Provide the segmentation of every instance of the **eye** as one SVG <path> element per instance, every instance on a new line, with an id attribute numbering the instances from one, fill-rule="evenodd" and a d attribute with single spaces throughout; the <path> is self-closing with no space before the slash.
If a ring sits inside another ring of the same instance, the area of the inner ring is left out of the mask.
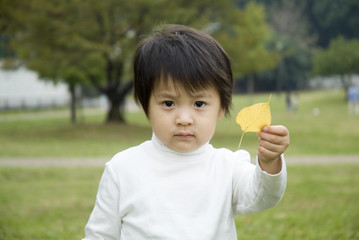
<path id="1" fill-rule="evenodd" d="M 194 106 L 198 108 L 202 108 L 206 106 L 206 103 L 202 101 L 196 101 L 194 105 Z"/>
<path id="2" fill-rule="evenodd" d="M 164 107 L 169 108 L 176 106 L 175 105 L 173 101 L 164 101 L 163 104 Z"/>

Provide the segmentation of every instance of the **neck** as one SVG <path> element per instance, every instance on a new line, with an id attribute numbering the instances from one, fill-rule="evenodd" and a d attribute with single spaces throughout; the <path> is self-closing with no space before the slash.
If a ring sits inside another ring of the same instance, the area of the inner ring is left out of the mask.
<path id="1" fill-rule="evenodd" d="M 178 152 L 168 147 L 153 133 L 152 136 L 152 141 L 156 148 L 157 148 L 162 151 L 166 152 L 179 156 L 193 156 L 201 154 L 211 147 L 211 146 L 208 142 L 196 149 L 192 151 L 183 153 L 182 152 Z"/>

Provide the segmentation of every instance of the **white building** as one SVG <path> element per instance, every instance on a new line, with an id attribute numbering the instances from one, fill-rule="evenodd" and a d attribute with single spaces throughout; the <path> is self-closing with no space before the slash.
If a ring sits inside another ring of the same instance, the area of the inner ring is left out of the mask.
<path id="1" fill-rule="evenodd" d="M 343 87 L 344 87 L 341 79 L 340 76 L 333 76 L 329 77 L 315 77 L 309 80 L 309 87 L 312 89 L 343 89 Z M 359 75 L 352 75 L 350 81 L 355 84 L 359 87 Z"/>
<path id="2" fill-rule="evenodd" d="M 67 106 L 70 100 L 70 96 L 67 85 L 60 82 L 55 84 L 51 81 L 40 80 L 37 73 L 28 70 L 24 68 L 22 68 L 12 71 L 0 69 L 0 111 L 11 109 L 45 108 L 54 107 Z"/>

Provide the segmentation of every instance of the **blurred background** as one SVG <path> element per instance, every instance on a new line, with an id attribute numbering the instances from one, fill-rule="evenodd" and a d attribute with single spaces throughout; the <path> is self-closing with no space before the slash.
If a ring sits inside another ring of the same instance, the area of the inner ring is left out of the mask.
<path id="1" fill-rule="evenodd" d="M 347 89 L 353 83 L 358 84 L 359 54 L 359 32 L 358 1 L 346 0 L 335 2 L 327 0 L 315 1 L 310 0 L 300 1 L 277 0 L 273 1 L 226 0 L 222 1 L 198 0 L 154 1 L 150 0 L 132 1 L 111 0 L 101 1 L 41 1 L 1 0 L 0 41 L 0 61 L 2 69 L 0 73 L 0 111 L 52 108 L 68 106 L 72 108 L 71 121 L 76 122 L 76 106 L 93 106 L 105 108 L 107 112 L 106 122 L 125 122 L 125 106 L 132 89 L 132 74 L 131 67 L 134 50 L 140 40 L 162 24 L 173 23 L 188 25 L 202 30 L 212 35 L 222 44 L 232 59 L 235 76 L 235 93 L 250 94 L 266 91 L 281 93 L 317 89 Z"/>
<path id="2" fill-rule="evenodd" d="M 0 0 L 0 239 L 70 239 L 82 237 L 83 228 L 92 209 L 104 163 L 119 151 L 141 143 L 151 137 L 151 128 L 145 116 L 133 100 L 132 58 L 136 47 L 142 39 L 164 24 L 184 24 L 204 31 L 219 41 L 232 59 L 235 81 L 231 116 L 219 121 L 216 133 L 211 143 L 216 147 L 225 147 L 236 151 L 242 131 L 235 122 L 236 112 L 250 104 L 267 101 L 271 92 L 272 124 L 283 124 L 290 130 L 291 144 L 287 151 L 290 177 L 286 196 L 278 207 L 263 214 L 236 218 L 236 223 L 241 232 L 241 239 L 359 239 L 359 174 L 359 107 L 358 98 L 359 74 L 359 0 L 332 0 L 220 0 L 101 0 Z M 241 146 L 255 157 L 257 136 L 246 132 Z M 273 222 L 280 227 L 273 232 Z"/>

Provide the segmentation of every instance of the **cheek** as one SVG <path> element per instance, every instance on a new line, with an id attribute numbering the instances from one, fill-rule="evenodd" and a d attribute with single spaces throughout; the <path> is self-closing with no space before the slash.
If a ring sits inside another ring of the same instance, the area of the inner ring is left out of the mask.
<path id="1" fill-rule="evenodd" d="M 153 130 L 157 137 L 159 137 L 167 132 L 170 126 L 168 120 L 164 115 L 159 113 L 153 112 L 153 115 L 150 115 L 150 122 Z"/>
<path id="2" fill-rule="evenodd" d="M 218 116 L 219 115 L 211 115 L 213 116 L 208 116 L 199 120 L 200 124 L 197 124 L 197 127 L 201 128 L 202 131 L 206 133 L 206 135 L 208 134 L 210 135 L 214 133 L 217 124 Z"/>
<path id="3" fill-rule="evenodd" d="M 152 129 L 154 133 L 159 139 L 163 141 L 164 135 L 165 137 L 165 132 L 166 126 L 165 126 L 158 124 L 152 124 Z"/>

